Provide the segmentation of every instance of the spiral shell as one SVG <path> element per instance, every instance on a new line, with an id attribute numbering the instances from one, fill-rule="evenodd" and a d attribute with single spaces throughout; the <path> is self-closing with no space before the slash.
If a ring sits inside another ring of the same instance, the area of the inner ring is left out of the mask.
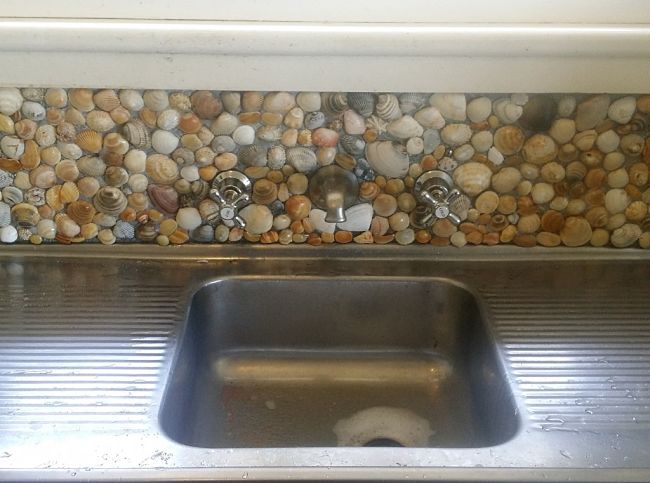
<path id="1" fill-rule="evenodd" d="M 396 96 L 392 94 L 380 94 L 375 107 L 375 111 L 378 117 L 385 121 L 393 121 L 399 118 L 402 114 L 399 106 L 399 102 Z"/>
<path id="2" fill-rule="evenodd" d="M 348 107 L 348 103 L 347 94 L 339 92 L 335 93 L 326 93 L 322 94 L 322 106 L 324 111 L 335 117 L 340 116 Z"/>
<path id="3" fill-rule="evenodd" d="M 120 189 L 113 187 L 102 187 L 94 197 L 93 200 L 94 207 L 100 212 L 112 216 L 118 216 L 127 206 L 128 202 L 125 195 Z"/>
<path id="4" fill-rule="evenodd" d="M 270 204 L 277 199 L 278 190 L 277 189 L 277 185 L 271 181 L 264 179 L 257 180 L 254 185 L 252 191 L 252 198 L 254 202 L 262 205 L 266 205 Z"/>

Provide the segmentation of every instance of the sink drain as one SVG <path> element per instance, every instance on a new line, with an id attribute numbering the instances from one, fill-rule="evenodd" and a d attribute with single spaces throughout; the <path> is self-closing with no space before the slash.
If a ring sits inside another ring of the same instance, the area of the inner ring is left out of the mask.
<path id="1" fill-rule="evenodd" d="M 405 446 L 393 439 L 387 438 L 376 438 L 367 442 L 362 446 L 369 447 L 403 447 Z"/>

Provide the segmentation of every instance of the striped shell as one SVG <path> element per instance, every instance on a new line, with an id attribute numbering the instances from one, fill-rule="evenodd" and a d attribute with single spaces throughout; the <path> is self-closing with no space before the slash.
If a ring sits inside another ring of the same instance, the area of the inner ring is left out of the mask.
<path id="1" fill-rule="evenodd" d="M 407 114 L 411 114 L 416 111 L 424 107 L 428 100 L 428 96 L 426 94 L 414 93 L 404 93 L 399 96 L 399 106 L 402 113 Z"/>
<path id="2" fill-rule="evenodd" d="M 177 191 L 171 186 L 157 185 L 148 185 L 147 192 L 149 197 L 155 206 L 163 212 L 171 215 L 177 212 L 179 208 L 179 196 Z"/>
<path id="3" fill-rule="evenodd" d="M 146 161 L 146 172 L 150 178 L 154 183 L 170 185 L 174 183 L 179 177 L 179 172 L 178 165 L 170 157 L 160 154 L 151 154 Z"/>
<path id="4" fill-rule="evenodd" d="M 380 94 L 375 109 L 376 114 L 382 119 L 386 121 L 392 121 L 398 119 L 402 114 L 399 106 L 399 102 L 396 96 L 392 94 Z"/>
<path id="5" fill-rule="evenodd" d="M 402 144 L 390 141 L 375 141 L 377 142 L 368 143 L 365 150 L 366 158 L 371 167 L 376 173 L 392 178 L 399 178 L 403 177 L 407 174 L 409 166 L 409 158 L 405 148 Z"/>
<path id="6" fill-rule="evenodd" d="M 366 145 L 364 140 L 362 138 L 346 134 L 340 135 L 339 143 L 342 149 L 348 153 L 352 155 L 357 156 L 363 154 Z"/>
<path id="7" fill-rule="evenodd" d="M 109 112 L 121 105 L 119 98 L 117 94 L 114 90 L 110 89 L 101 90 L 94 94 L 93 99 L 96 106 L 101 110 Z"/>
<path id="8" fill-rule="evenodd" d="M 69 204 L 67 208 L 66 212 L 71 219 L 80 225 L 83 225 L 92 222 L 94 216 L 96 212 L 95 207 L 90 203 L 86 201 L 74 201 Z"/>
<path id="9" fill-rule="evenodd" d="M 149 130 L 141 120 L 133 120 L 125 124 L 123 128 L 123 134 L 126 139 L 130 143 L 136 148 L 148 149 L 151 145 L 151 138 Z"/>
<path id="10" fill-rule="evenodd" d="M 318 164 L 317 158 L 315 153 L 309 149 L 304 147 L 293 147 L 286 150 L 287 161 L 293 168 L 300 172 L 309 172 L 314 170 L 317 168 Z"/>
<path id="11" fill-rule="evenodd" d="M 349 107 L 355 110 L 359 114 L 364 117 L 368 117 L 374 112 L 375 106 L 375 95 L 371 93 L 367 92 L 356 92 L 348 94 L 348 103 Z"/>
<path id="12" fill-rule="evenodd" d="M 267 163 L 267 154 L 266 149 L 261 146 L 257 145 L 249 145 L 241 148 L 239 152 L 238 157 L 239 161 L 246 166 L 252 167 L 253 166 L 265 166 Z"/>
<path id="13" fill-rule="evenodd" d="M 118 216 L 127 206 L 128 201 L 125 195 L 120 189 L 113 187 L 102 187 L 94 197 L 93 200 L 94 207 L 100 212 L 112 216 Z"/>
<path id="14" fill-rule="evenodd" d="M 333 116 L 338 116 L 342 114 L 348 107 L 348 101 L 346 93 L 336 92 L 338 93 L 326 93 L 322 94 L 322 106 L 325 112 L 329 113 Z"/>

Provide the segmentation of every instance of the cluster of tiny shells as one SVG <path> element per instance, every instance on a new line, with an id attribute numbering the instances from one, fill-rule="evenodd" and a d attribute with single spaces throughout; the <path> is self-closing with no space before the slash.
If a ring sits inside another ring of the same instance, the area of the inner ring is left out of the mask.
<path id="1" fill-rule="evenodd" d="M 0 242 L 7 243 L 151 242 L 161 244 L 249 242 L 322 245 L 331 243 L 464 245 L 570 246 L 650 247 L 649 129 L 650 95 L 482 95 L 435 93 L 168 91 L 0 87 Z M 331 163 L 351 172 L 359 179 L 359 199 L 346 212 L 346 221 L 336 224 L 325 222 L 325 212 L 312 205 L 308 192 L 310 176 Z M 412 192 L 418 176 L 431 169 L 446 171 L 463 196 L 453 205 L 462 222 L 458 225 L 431 216 L 430 208 L 418 202 Z M 218 205 L 208 194 L 217 173 L 233 169 L 243 172 L 252 182 L 252 202 L 241 210 L 246 229 L 220 221 Z"/>

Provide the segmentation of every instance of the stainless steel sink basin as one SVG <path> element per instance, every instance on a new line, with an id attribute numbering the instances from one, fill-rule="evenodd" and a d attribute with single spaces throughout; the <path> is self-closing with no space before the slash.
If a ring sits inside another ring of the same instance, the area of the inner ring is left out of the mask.
<path id="1" fill-rule="evenodd" d="M 397 446 L 463 448 L 498 445 L 513 437 L 518 427 L 516 407 L 477 298 L 467 288 L 444 279 L 303 277 L 279 278 L 224 278 L 201 287 L 194 295 L 159 417 L 162 428 L 170 438 L 185 445 L 213 448 L 274 447 Z"/>

